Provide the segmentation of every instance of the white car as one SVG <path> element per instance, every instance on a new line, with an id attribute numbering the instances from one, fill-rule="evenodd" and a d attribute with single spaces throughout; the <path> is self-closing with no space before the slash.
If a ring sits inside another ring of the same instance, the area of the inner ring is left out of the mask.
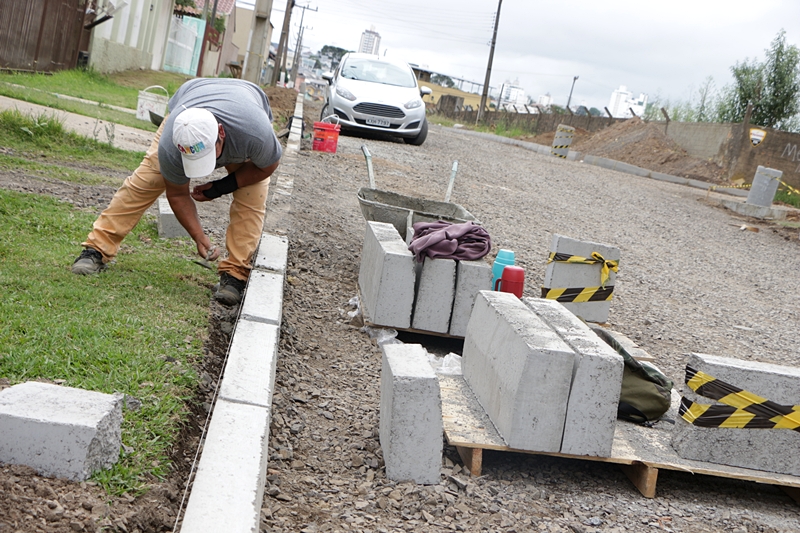
<path id="1" fill-rule="evenodd" d="M 322 75 L 328 82 L 325 93 L 325 99 L 320 120 L 335 114 L 343 129 L 378 131 L 402 137 L 407 144 L 422 145 L 426 138 L 428 129 L 425 106 L 421 96 L 432 94 L 429 87 L 419 87 L 412 69 L 407 63 L 394 61 L 381 56 L 357 53 L 349 53 L 344 55 L 334 73 Z"/>

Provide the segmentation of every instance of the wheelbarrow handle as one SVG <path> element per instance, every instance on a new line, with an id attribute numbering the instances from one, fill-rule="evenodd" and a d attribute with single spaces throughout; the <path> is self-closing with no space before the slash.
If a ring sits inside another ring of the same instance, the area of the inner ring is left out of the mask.
<path id="1" fill-rule="evenodd" d="M 376 188 L 373 170 L 372 161 L 371 155 L 366 145 L 364 143 L 361 147 L 361 149 L 364 154 L 367 166 L 368 173 L 370 186 L 371 190 Z"/>

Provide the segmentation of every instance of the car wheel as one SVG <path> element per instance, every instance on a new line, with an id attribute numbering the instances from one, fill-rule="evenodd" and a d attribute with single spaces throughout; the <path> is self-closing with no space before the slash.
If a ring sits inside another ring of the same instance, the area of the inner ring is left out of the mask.
<path id="1" fill-rule="evenodd" d="M 417 136 L 412 138 L 404 138 L 404 141 L 408 144 L 419 146 L 423 144 L 426 139 L 428 131 L 428 127 L 427 120 L 423 120 L 422 126 Z"/>
<path id="2" fill-rule="evenodd" d="M 329 110 L 329 106 L 327 103 L 323 105 L 320 116 L 320 121 L 324 120 L 327 117 L 331 114 Z"/>

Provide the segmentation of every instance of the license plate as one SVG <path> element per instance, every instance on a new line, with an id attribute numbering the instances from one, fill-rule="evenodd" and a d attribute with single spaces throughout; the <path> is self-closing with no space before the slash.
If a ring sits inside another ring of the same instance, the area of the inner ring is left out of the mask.
<path id="1" fill-rule="evenodd" d="M 390 123 L 388 120 L 371 117 L 366 119 L 366 124 L 369 125 L 385 127 L 390 127 Z"/>

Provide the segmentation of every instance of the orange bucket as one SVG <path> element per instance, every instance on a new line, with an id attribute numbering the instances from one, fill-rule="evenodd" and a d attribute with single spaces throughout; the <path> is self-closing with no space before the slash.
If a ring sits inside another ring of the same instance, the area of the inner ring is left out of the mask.
<path id="1" fill-rule="evenodd" d="M 339 133 L 341 129 L 341 125 L 324 122 L 314 122 L 312 150 L 332 153 L 336 153 L 337 149 Z"/>

